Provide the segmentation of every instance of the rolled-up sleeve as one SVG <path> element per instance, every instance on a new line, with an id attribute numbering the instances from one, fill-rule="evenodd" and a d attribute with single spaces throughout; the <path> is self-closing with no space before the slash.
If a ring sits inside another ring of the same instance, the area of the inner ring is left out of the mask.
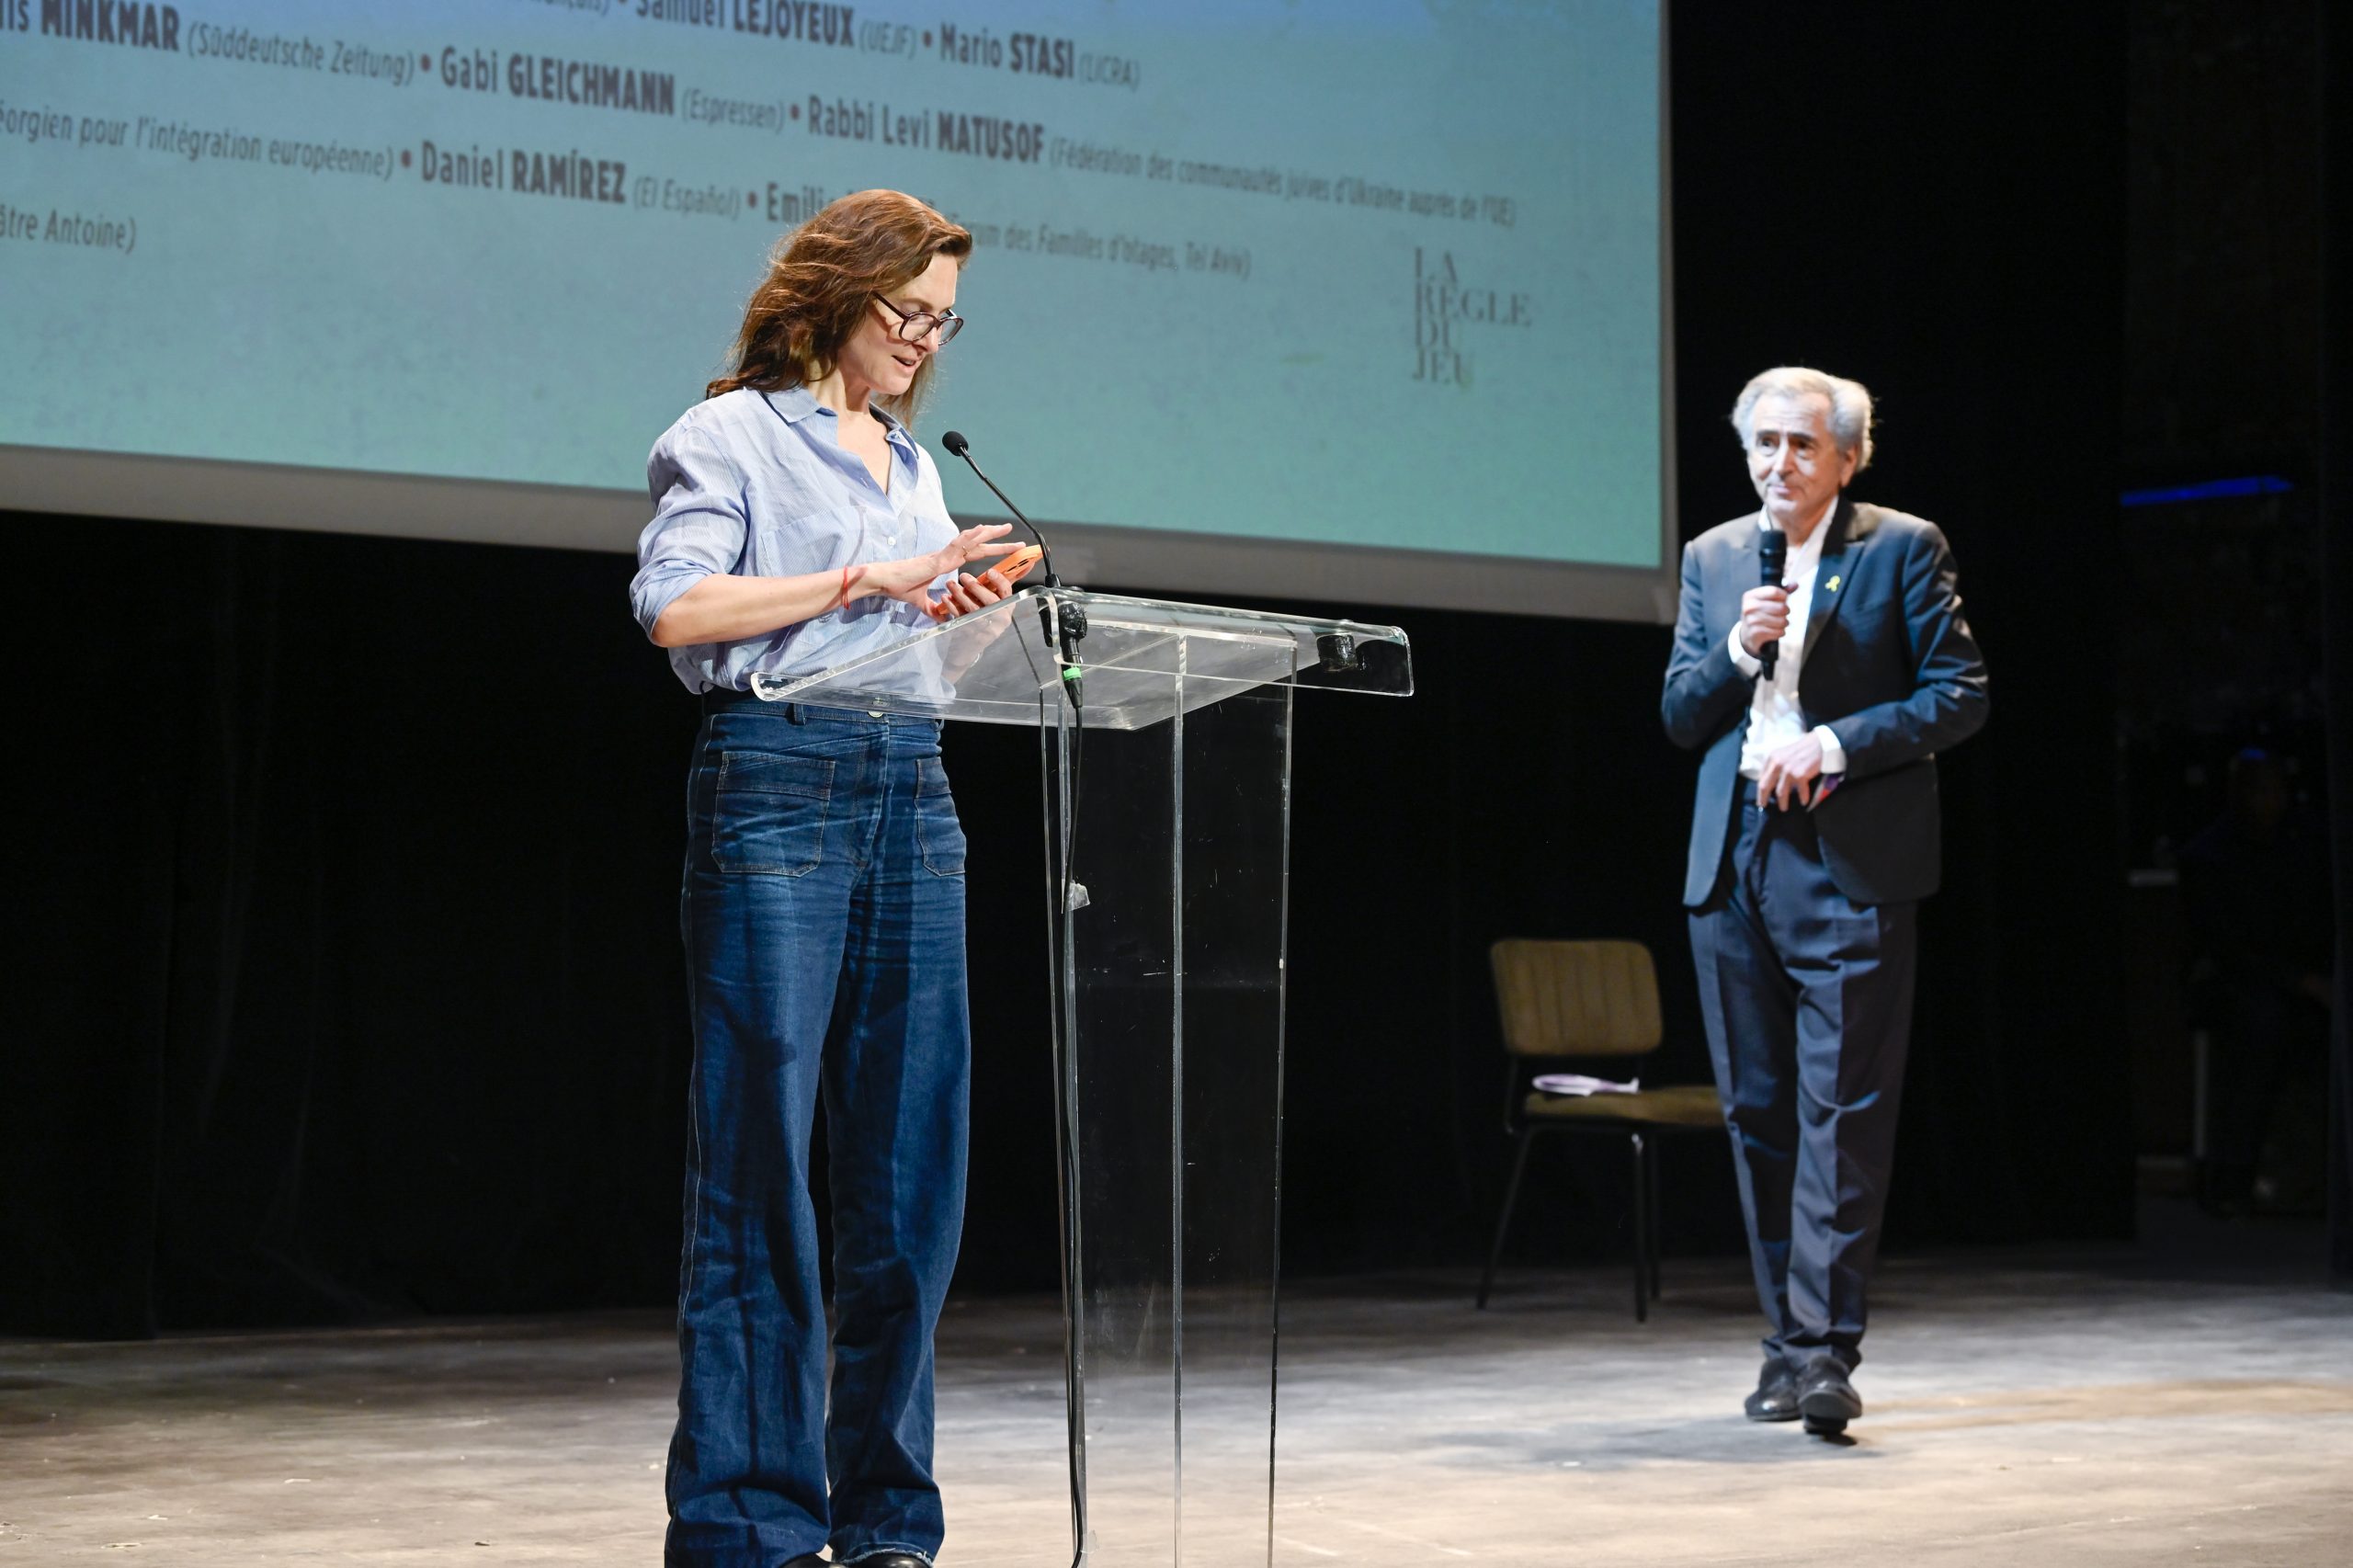
<path id="1" fill-rule="evenodd" d="M 655 621 L 672 602 L 709 574 L 733 572 L 744 553 L 748 528 L 744 478 L 704 430 L 683 420 L 660 437 L 648 458 L 648 491 L 657 509 L 637 541 L 639 568 L 630 587 L 633 614 L 650 639 Z"/>

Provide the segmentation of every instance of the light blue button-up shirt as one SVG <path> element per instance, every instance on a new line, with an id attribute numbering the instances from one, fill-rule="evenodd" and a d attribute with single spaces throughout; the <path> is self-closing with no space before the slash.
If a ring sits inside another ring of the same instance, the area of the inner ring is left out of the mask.
<path id="1" fill-rule="evenodd" d="M 838 416 L 802 387 L 772 392 L 736 390 L 689 408 L 656 442 L 648 459 L 648 489 L 656 513 L 641 535 L 631 601 L 637 619 L 648 634 L 664 609 L 707 574 L 789 576 L 913 557 L 949 544 L 955 533 L 933 460 L 899 422 L 877 407 L 892 456 L 887 494 L 860 458 L 839 443 Z M 756 637 L 670 649 L 671 666 L 691 692 L 711 687 L 747 687 L 753 676 L 804 676 L 876 652 L 936 624 L 915 606 L 875 595 Z"/>

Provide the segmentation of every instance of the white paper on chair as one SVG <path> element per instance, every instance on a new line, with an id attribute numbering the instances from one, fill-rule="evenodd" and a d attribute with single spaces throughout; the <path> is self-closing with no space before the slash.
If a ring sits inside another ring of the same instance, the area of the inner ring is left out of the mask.
<path id="1" fill-rule="evenodd" d="M 1538 1092 L 1562 1096 L 1586 1096 L 1597 1095 L 1629 1094 L 1639 1092 L 1639 1079 L 1620 1083 L 1582 1074 L 1537 1074 L 1531 1085 Z"/>

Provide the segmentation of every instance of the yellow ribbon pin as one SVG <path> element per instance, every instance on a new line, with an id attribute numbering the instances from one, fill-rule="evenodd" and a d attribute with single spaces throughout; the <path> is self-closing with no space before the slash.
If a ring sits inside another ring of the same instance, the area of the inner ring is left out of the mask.
<path id="1" fill-rule="evenodd" d="M 1838 589 L 1841 579 L 1838 574 L 1834 574 L 1828 581 L 1826 585 L 1827 591 L 1835 593 Z"/>

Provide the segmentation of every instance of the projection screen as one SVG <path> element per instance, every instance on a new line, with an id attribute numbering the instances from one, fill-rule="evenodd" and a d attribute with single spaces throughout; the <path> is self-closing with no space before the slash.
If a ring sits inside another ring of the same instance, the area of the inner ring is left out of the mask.
<path id="1" fill-rule="evenodd" d="M 646 517 L 645 451 L 715 373 L 771 244 L 830 198 L 877 185 L 920 194 L 976 234 L 958 303 L 968 319 L 918 426 L 965 520 L 1004 511 L 936 442 L 950 427 L 1053 539 L 1067 578 L 1131 589 L 1665 620 L 1674 597 L 1661 0 L 975 0 L 927 9 L 878 0 L 415 0 L 410 4 L 0 0 L 1 505 L 25 509 L 627 551 Z"/>

